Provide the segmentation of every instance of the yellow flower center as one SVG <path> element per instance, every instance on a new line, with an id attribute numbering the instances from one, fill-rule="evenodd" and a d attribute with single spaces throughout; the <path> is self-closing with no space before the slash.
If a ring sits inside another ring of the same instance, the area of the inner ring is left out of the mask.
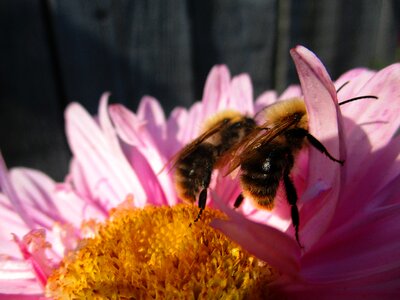
<path id="1" fill-rule="evenodd" d="M 147 207 L 143 209 L 119 208 L 114 211 L 108 221 L 98 227 L 98 231 L 94 238 L 82 240 L 77 250 L 66 256 L 59 267 L 48 280 L 46 288 L 46 296 L 56 299 L 228 299 L 265 299 L 268 294 L 268 283 L 274 279 L 274 271 L 263 262 L 251 256 L 219 232 L 208 225 L 213 218 L 225 218 L 218 210 L 206 209 L 200 221 L 193 223 L 199 209 L 193 205 L 177 205 L 173 207 Z"/>

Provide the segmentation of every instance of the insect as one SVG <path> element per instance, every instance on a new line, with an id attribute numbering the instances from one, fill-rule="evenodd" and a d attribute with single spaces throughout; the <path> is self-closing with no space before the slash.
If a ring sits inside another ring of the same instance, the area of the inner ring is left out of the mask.
<path id="1" fill-rule="evenodd" d="M 231 150 L 234 145 L 238 143 L 248 134 L 253 131 L 256 126 L 255 121 L 251 118 L 236 111 L 231 110 L 227 110 L 218 113 L 214 116 L 206 120 L 201 134 L 195 139 L 187 145 L 170 160 L 170 167 L 175 169 L 174 179 L 178 197 L 187 202 L 194 203 L 198 199 L 199 212 L 194 222 L 199 220 L 206 205 L 207 196 L 207 192 L 211 179 L 212 171 L 217 168 L 223 165 L 219 160 L 225 154 Z"/>
<path id="2" fill-rule="evenodd" d="M 302 248 L 299 238 L 299 213 L 297 205 L 298 196 L 290 174 L 293 167 L 297 153 L 304 147 L 307 142 L 333 161 L 343 165 L 344 161 L 333 157 L 319 140 L 308 132 L 308 118 L 304 101 L 300 98 L 293 98 L 270 105 L 265 110 L 266 123 L 261 125 L 244 139 L 240 144 L 235 146 L 237 154 L 233 156 L 230 162 L 227 174 L 240 167 L 240 184 L 243 191 L 237 198 L 234 204 L 235 209 L 239 207 L 245 197 L 253 200 L 257 206 L 263 209 L 271 210 L 274 206 L 274 202 L 280 182 L 282 182 L 288 202 L 291 207 L 291 217 L 295 232 L 296 241 Z M 374 96 L 362 96 L 342 101 L 340 105 L 364 98 L 378 98 Z M 260 130 L 266 132 L 260 134 Z"/>

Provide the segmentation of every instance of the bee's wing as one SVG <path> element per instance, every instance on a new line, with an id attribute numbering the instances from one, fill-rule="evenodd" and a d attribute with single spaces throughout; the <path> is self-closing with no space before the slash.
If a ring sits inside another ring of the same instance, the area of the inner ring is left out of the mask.
<path id="1" fill-rule="evenodd" d="M 173 155 L 159 172 L 160 173 L 164 171 L 166 169 L 168 169 L 168 171 L 172 170 L 176 165 L 179 159 L 182 159 L 186 157 L 194 151 L 197 147 L 199 145 L 204 141 L 213 135 L 219 132 L 223 127 L 227 125 L 227 122 L 220 122 L 208 130 L 204 132 L 199 136 L 191 142 L 184 147 L 174 155 Z"/>
<path id="2" fill-rule="evenodd" d="M 269 143 L 284 132 L 291 126 L 295 124 L 297 121 L 292 119 L 288 119 L 282 121 L 277 124 L 270 127 L 268 121 L 260 126 L 258 126 L 257 130 L 250 134 L 247 138 L 234 147 L 238 150 L 232 155 L 230 161 L 228 161 L 227 157 L 225 162 L 228 167 L 227 171 L 224 176 L 227 176 L 240 166 L 244 160 L 246 160 L 253 156 L 256 152 L 254 150 L 265 144 Z M 262 132 L 265 131 L 265 133 Z"/>
<path id="3" fill-rule="evenodd" d="M 263 129 L 264 128 L 258 127 L 256 127 L 239 142 L 234 145 L 224 152 L 224 154 L 220 157 L 219 158 L 216 163 L 216 168 L 221 169 L 227 166 L 231 166 L 233 162 L 238 159 L 239 155 L 247 146 L 249 144 L 258 136 Z"/>

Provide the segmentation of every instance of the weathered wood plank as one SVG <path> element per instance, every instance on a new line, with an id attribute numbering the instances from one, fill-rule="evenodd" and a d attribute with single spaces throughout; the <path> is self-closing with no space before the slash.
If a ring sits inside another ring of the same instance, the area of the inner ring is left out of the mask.
<path id="1" fill-rule="evenodd" d="M 400 30 L 398 26 L 399 13 L 395 9 L 396 1 L 376 0 L 359 0 L 351 1 L 341 0 L 337 1 L 322 0 L 318 1 L 291 1 L 292 7 L 291 11 L 290 48 L 300 43 L 313 50 L 324 61 L 333 79 L 337 77 L 348 69 L 361 66 L 373 68 L 381 68 L 395 61 L 396 46 Z M 297 81 L 294 65 L 289 66 L 288 83 Z"/>
<path id="2" fill-rule="evenodd" d="M 99 96 L 103 91 L 108 90 L 121 102 L 125 102 L 134 108 L 144 94 L 150 94 L 158 98 L 169 109 L 178 104 L 187 106 L 194 97 L 192 87 L 191 47 L 189 25 L 186 13 L 186 1 L 181 0 L 167 1 L 81 1 L 54 1 L 53 11 L 60 54 L 63 77 L 65 82 L 68 99 L 82 101 L 92 112 L 96 111 Z"/>
<path id="3" fill-rule="evenodd" d="M 64 177 L 69 155 L 64 137 L 62 108 L 57 95 L 56 87 L 44 25 L 43 11 L 39 1 L 0 1 L 0 47 L 1 51 L 0 60 L 0 147 L 9 166 L 24 165 L 42 170 L 54 177 L 60 179 Z"/>
<path id="4" fill-rule="evenodd" d="M 197 96 L 202 88 L 206 76 L 213 65 L 223 63 L 228 65 L 233 75 L 245 72 L 250 74 L 255 88 L 255 94 L 258 94 L 267 88 L 272 88 L 275 49 L 274 45 L 276 30 L 276 20 L 277 0 L 258 0 L 252 1 L 230 0 L 189 1 L 189 12 L 193 30 L 192 38 L 194 44 L 193 51 Z"/>

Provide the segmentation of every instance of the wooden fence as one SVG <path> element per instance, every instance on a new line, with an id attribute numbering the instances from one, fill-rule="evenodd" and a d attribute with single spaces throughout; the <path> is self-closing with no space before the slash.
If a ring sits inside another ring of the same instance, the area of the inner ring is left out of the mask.
<path id="1" fill-rule="evenodd" d="M 298 1 L 284 0 L 144 0 L 140 1 L 118 0 L 73 0 L 69 1 L 51 0 L 1 0 L 0 8 L 0 146 L 9 166 L 24 165 L 40 169 L 61 180 L 66 173 L 70 156 L 64 135 L 63 110 L 70 101 L 79 101 L 92 113 L 96 112 L 99 96 L 106 90 L 113 92 L 113 99 L 135 109 L 141 96 L 148 93 L 159 99 L 167 111 L 177 105 L 187 106 L 200 97 L 207 73 L 214 64 L 226 63 L 233 74 L 246 72 L 251 75 L 256 95 L 267 89 L 283 90 L 286 85 L 297 81 L 289 55 L 289 49 L 297 44 L 302 44 L 313 50 L 324 61 L 333 79 L 349 68 L 360 66 L 379 68 L 395 61 L 399 42 L 399 31 L 400 8 L 399 1 L 381 0 Z"/>

